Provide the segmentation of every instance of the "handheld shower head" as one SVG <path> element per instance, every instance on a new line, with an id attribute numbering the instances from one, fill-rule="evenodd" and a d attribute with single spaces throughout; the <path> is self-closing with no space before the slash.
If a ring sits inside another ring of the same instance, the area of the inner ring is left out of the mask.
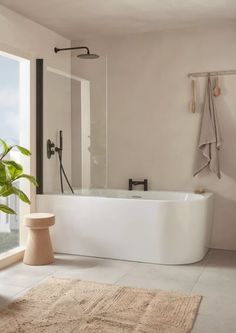
<path id="1" fill-rule="evenodd" d="M 61 129 L 59 132 L 59 140 L 60 148 L 62 151 L 63 147 L 63 134 Z"/>

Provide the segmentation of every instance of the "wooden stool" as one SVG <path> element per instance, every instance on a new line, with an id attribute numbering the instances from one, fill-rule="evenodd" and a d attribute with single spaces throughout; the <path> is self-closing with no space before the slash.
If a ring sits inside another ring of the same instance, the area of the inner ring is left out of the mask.
<path id="1" fill-rule="evenodd" d="M 24 225 L 29 228 L 26 248 L 23 261 L 25 264 L 32 265 L 46 265 L 52 263 L 54 259 L 53 251 L 50 238 L 49 231 L 49 227 L 55 224 L 55 215 L 47 213 L 32 213 L 24 216 Z"/>

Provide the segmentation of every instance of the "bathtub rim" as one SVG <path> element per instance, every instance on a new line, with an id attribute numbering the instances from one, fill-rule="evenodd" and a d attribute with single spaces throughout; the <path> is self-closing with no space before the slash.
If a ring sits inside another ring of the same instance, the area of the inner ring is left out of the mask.
<path id="1" fill-rule="evenodd" d="M 200 194 L 192 192 L 182 191 L 174 191 L 166 190 L 164 191 L 150 190 L 149 193 L 166 193 L 183 194 L 187 195 L 189 194 L 193 195 L 193 198 L 187 200 L 181 199 L 166 199 L 150 198 L 146 198 L 140 197 L 142 198 L 134 197 L 120 197 L 91 194 L 73 194 L 68 191 L 68 192 L 61 194 L 63 193 L 51 193 L 37 194 L 37 196 L 47 195 L 50 196 L 55 196 L 62 197 L 60 196 L 71 197 L 87 198 L 96 199 L 112 199 L 119 200 L 140 201 L 149 202 L 172 203 L 189 203 L 201 201 L 206 200 L 209 198 L 213 197 L 214 193 L 212 192 L 208 192 L 208 191 Z M 137 195 L 141 195 L 145 192 L 143 191 L 139 191 L 135 190 L 133 191 L 118 189 L 93 189 L 96 190 L 104 190 L 117 191 L 131 192 Z"/>

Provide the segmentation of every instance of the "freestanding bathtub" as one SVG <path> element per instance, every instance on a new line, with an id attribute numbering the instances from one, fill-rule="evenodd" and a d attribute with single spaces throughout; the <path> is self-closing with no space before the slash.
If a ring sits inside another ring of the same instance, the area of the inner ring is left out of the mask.
<path id="1" fill-rule="evenodd" d="M 111 190 L 80 190 L 74 195 L 63 195 L 59 194 L 37 195 L 37 212 L 51 212 L 56 214 L 56 223 L 52 231 L 52 239 L 55 252 L 135 261 L 164 264 L 186 264 L 200 261 L 205 255 L 208 250 L 211 232 L 213 203 L 213 196 L 210 192 L 203 195 L 181 192 L 133 191 Z"/>

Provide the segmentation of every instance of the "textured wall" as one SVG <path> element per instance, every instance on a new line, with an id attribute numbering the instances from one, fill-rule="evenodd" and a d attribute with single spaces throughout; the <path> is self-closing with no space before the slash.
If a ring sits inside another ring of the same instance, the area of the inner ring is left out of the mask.
<path id="1" fill-rule="evenodd" d="M 205 174 L 193 179 L 193 167 L 201 114 L 192 114 L 187 110 L 190 98 L 190 83 L 187 77 L 187 72 L 218 70 L 236 69 L 236 54 L 235 33 L 236 25 L 216 25 L 127 36 L 85 41 L 92 50 L 107 58 L 108 148 L 108 187 L 113 188 L 127 188 L 127 181 L 128 177 L 137 178 L 149 178 L 151 190 L 192 190 L 199 185 L 205 186 L 209 190 L 215 192 L 215 213 L 212 246 L 217 248 L 236 249 L 236 151 L 235 147 L 236 137 L 236 97 L 235 92 L 236 76 L 230 76 L 220 79 L 222 87 L 222 95 L 217 99 L 218 111 L 224 140 L 221 153 L 222 178 L 219 182 L 215 175 Z M 91 81 L 103 84 L 98 70 L 89 74 Z M 198 80 L 200 91 L 204 90 L 204 80 Z"/>

